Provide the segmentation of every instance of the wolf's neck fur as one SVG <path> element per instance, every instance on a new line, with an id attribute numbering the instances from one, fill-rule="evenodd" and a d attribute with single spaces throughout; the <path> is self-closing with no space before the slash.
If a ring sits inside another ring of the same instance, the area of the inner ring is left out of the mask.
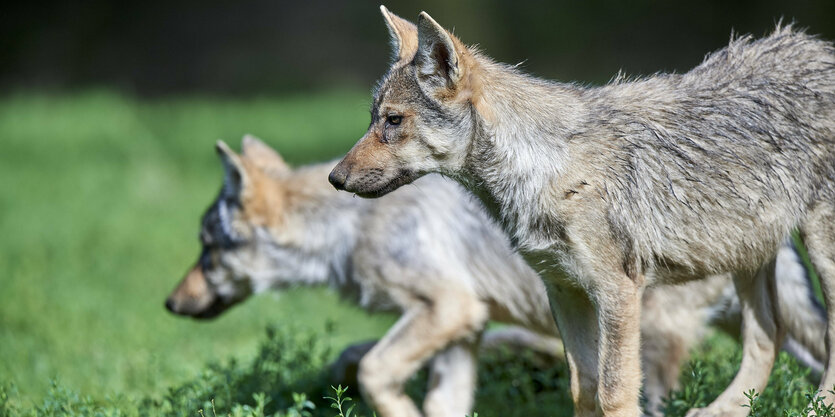
<path id="1" fill-rule="evenodd" d="M 357 223 L 361 221 L 362 206 L 374 203 L 345 192 L 338 192 L 326 182 L 328 173 L 336 163 L 330 162 L 297 168 L 286 181 L 288 185 L 288 208 L 283 226 L 290 242 L 276 242 L 280 245 L 293 248 L 299 252 L 298 258 L 304 259 L 303 272 L 299 278 L 300 282 L 306 285 L 328 284 L 344 295 L 357 289 L 350 258 L 359 236 Z"/>
<path id="2" fill-rule="evenodd" d="M 500 220 L 506 231 L 520 248 L 530 250 L 543 249 L 553 245 L 553 235 L 542 233 L 541 219 L 544 209 L 538 201 L 541 193 L 546 192 L 564 172 L 568 163 L 567 140 L 582 128 L 586 113 L 585 104 L 580 97 L 581 89 L 574 86 L 549 82 L 524 75 L 512 68 L 479 58 L 481 83 L 491 87 L 483 90 L 479 100 L 491 111 L 477 130 L 463 171 L 465 184 L 479 196 L 493 216 Z"/>

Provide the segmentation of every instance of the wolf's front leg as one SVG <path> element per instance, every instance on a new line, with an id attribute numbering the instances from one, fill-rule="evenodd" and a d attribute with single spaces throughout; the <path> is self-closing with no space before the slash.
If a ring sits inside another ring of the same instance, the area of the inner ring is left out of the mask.
<path id="1" fill-rule="evenodd" d="M 436 356 L 431 362 L 428 391 L 424 403 L 424 411 L 427 417 L 461 417 L 469 414 L 472 407 L 474 390 L 476 385 L 477 369 L 476 342 L 462 342 L 451 345 Z"/>
<path id="2" fill-rule="evenodd" d="M 550 286 L 549 293 L 551 307 L 561 335 L 570 372 L 570 386 L 574 407 L 575 417 L 596 416 L 596 399 L 598 384 L 598 366 L 597 362 L 598 336 L 598 328 L 596 320 L 594 307 L 585 291 L 569 286 L 564 286 L 545 281 Z"/>
<path id="3" fill-rule="evenodd" d="M 701 311 L 701 303 L 691 301 L 701 297 L 691 297 L 688 292 L 702 287 L 681 285 L 676 287 L 670 286 L 645 289 L 642 301 L 641 324 L 641 344 L 642 368 L 644 375 L 643 394 L 646 401 L 644 414 L 655 417 L 663 417 L 663 401 L 673 389 L 677 388 L 682 365 L 688 360 L 691 349 L 697 340 L 702 337 L 706 327 L 706 319 Z M 730 282 L 731 277 L 728 275 L 709 278 L 722 286 Z"/>
<path id="4" fill-rule="evenodd" d="M 639 400 L 642 380 L 640 362 L 640 324 L 641 302 L 643 289 L 638 279 L 634 280 L 622 273 L 599 274 L 592 296 L 597 308 L 597 319 L 600 335 L 598 365 L 598 403 L 600 412 L 603 416 L 636 417 L 641 415 Z"/>
<path id="5" fill-rule="evenodd" d="M 367 401 L 375 408 L 381 417 L 409 417 L 420 416 L 420 412 L 411 400 L 403 391 L 404 384 L 428 359 L 452 343 L 466 341 L 475 342 L 487 319 L 487 307 L 466 291 L 458 292 L 450 287 L 431 296 L 431 302 L 420 301 L 406 311 L 398 321 L 360 362 L 359 377 L 360 384 Z"/>
<path id="6" fill-rule="evenodd" d="M 826 404 L 835 404 L 835 203 L 830 200 L 817 202 L 801 229 L 801 234 L 809 252 L 810 258 L 819 276 L 822 290 L 827 306 L 827 322 L 826 341 L 827 359 L 825 363 L 825 370 L 820 383 L 819 388 Z"/>

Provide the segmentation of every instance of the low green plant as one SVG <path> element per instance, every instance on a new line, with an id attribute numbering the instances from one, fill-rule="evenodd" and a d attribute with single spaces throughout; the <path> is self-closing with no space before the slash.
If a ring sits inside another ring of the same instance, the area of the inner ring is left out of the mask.
<path id="1" fill-rule="evenodd" d="M 336 387 L 331 386 L 331 388 L 334 392 L 334 396 L 328 396 L 324 397 L 331 402 L 330 407 L 338 411 L 337 417 L 362 417 L 354 412 L 356 411 L 357 404 L 351 404 L 354 400 L 346 394 L 349 388 L 339 385 Z M 376 417 L 376 413 L 372 415 Z"/>
<path id="2" fill-rule="evenodd" d="M 365 403 L 342 385 L 332 386 L 324 369 L 333 355 L 327 331 L 318 334 L 286 326 L 270 326 L 267 330 L 253 359 L 249 361 L 232 360 L 209 364 L 196 376 L 182 383 L 161 387 L 157 392 L 142 396 L 110 396 L 99 399 L 68 388 L 60 382 L 54 380 L 47 394 L 33 404 L 22 398 L 12 381 L 0 381 L 0 417 L 322 417 L 361 417 L 374 415 Z M 477 411 L 471 417 L 516 416 L 569 416 L 573 414 L 565 364 L 548 365 L 531 354 L 506 351 L 484 355 L 481 359 L 478 374 L 480 383 L 474 399 Z M 762 417 L 835 417 L 832 405 L 824 403 L 822 396 L 816 391 L 814 378 L 790 356 L 782 353 L 776 363 L 767 389 L 762 392 L 747 391 L 747 405 L 750 415 Z M 665 403 L 667 416 L 684 416 L 690 408 L 706 406 L 726 387 L 738 369 L 740 350 L 736 344 L 725 338 L 710 337 L 683 371 L 680 389 L 672 393 Z M 421 404 L 427 383 L 426 371 L 422 371 L 407 384 L 406 392 Z"/>
<path id="3" fill-rule="evenodd" d="M 736 344 L 728 344 L 714 336 L 703 345 L 696 357 L 686 366 L 681 379 L 681 387 L 670 394 L 665 403 L 665 416 L 682 417 L 692 408 L 705 407 L 721 393 L 729 384 L 738 370 L 742 352 Z M 748 408 L 750 416 L 771 417 L 779 416 L 792 417 L 807 417 L 814 411 L 816 416 L 832 415 L 831 410 L 827 414 L 827 407 L 816 391 L 816 382 L 808 369 L 802 366 L 792 357 L 785 353 L 781 353 L 776 361 L 766 389 L 762 392 L 751 390 L 744 393 L 748 403 L 739 406 Z"/>

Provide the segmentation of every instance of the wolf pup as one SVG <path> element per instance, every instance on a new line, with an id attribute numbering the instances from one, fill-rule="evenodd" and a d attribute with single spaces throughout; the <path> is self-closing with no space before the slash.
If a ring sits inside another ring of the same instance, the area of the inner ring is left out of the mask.
<path id="1" fill-rule="evenodd" d="M 360 384 L 370 403 L 378 407 L 381 416 L 411 416 L 419 412 L 402 392 L 402 383 L 427 361 L 433 374 L 423 413 L 428 416 L 462 416 L 469 412 L 475 383 L 475 345 L 517 345 L 553 355 L 561 350 L 541 279 L 511 248 L 509 241 L 474 198 L 455 182 L 434 175 L 419 180 L 420 189 L 405 189 L 378 200 L 363 200 L 335 190 L 324 181 L 335 162 L 290 169 L 276 152 L 255 138 L 245 137 L 240 156 L 220 142 L 217 147 L 225 168 L 223 189 L 203 217 L 200 239 L 204 248 L 198 262 L 165 303 L 172 312 L 202 318 L 214 316 L 257 291 L 303 285 L 328 285 L 370 310 L 394 310 L 403 316 L 380 342 L 351 346 L 340 358 L 361 358 Z M 686 285 L 648 290 L 645 295 L 642 327 L 645 357 L 645 394 L 652 410 L 658 410 L 661 400 L 677 382 L 680 364 L 687 359 L 690 348 L 701 339 L 707 322 L 718 324 L 733 335 L 739 335 L 739 309 L 730 276 L 720 276 Z M 787 321 L 807 326 L 791 327 L 786 349 L 816 368 L 820 367 L 812 357 L 823 358 L 824 311 L 814 303 L 805 270 L 793 248 L 784 246 L 777 261 L 781 314 Z M 522 326 L 493 329 L 482 334 L 486 318 Z M 425 188 L 437 191 L 427 197 Z M 341 361 L 342 368 L 354 367 Z"/>
<path id="2" fill-rule="evenodd" d="M 775 315 L 774 260 L 780 243 L 797 228 L 821 277 L 827 303 L 835 306 L 835 51 L 833 44 L 784 25 L 762 39 L 739 37 L 686 74 L 661 74 L 633 80 L 618 78 L 599 88 L 545 81 L 524 74 L 515 67 L 497 63 L 456 38 L 423 12 L 416 26 L 383 10 L 395 48 L 395 61 L 374 93 L 369 130 L 328 176 L 333 186 L 369 197 L 379 197 L 432 171 L 452 176 L 474 191 L 546 282 L 571 369 L 571 388 L 576 415 L 638 416 L 641 373 L 639 361 L 641 297 L 647 285 L 681 282 L 731 272 L 742 307 L 743 356 L 740 371 L 724 393 L 698 415 L 745 415 L 743 391 L 764 388 L 786 327 Z M 835 349 L 830 348 L 821 385 L 829 403 L 835 398 Z M 835 307 L 828 310 L 827 346 L 835 346 Z"/>

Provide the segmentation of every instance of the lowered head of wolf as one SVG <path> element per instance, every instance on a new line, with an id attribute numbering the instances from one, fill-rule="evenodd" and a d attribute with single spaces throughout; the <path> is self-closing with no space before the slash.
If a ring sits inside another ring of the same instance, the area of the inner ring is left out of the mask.
<path id="1" fill-rule="evenodd" d="M 306 206 L 316 204 L 316 190 L 328 187 L 312 187 L 307 177 L 299 179 L 294 178 L 295 174 L 274 150 L 254 137 L 245 136 L 242 142 L 243 153 L 237 154 L 221 141 L 217 142 L 216 149 L 224 168 L 224 181 L 218 196 L 202 217 L 199 239 L 202 249 L 197 261 L 166 300 L 165 307 L 173 313 L 198 318 L 212 318 L 255 293 L 268 289 L 282 288 L 321 279 L 327 272 L 327 267 L 317 260 L 315 252 L 316 239 L 305 238 L 307 232 L 305 222 L 299 220 L 300 212 L 307 212 L 306 218 L 312 217 Z"/>
<path id="2" fill-rule="evenodd" d="M 438 172 L 451 175 L 461 170 L 480 121 L 490 114 L 480 101 L 482 92 L 479 69 L 483 64 L 475 51 L 469 48 L 439 25 L 425 12 L 420 15 L 417 26 L 393 14 L 381 5 L 382 13 L 389 30 L 394 50 L 394 62 L 376 89 L 371 110 L 371 122 L 367 132 L 330 174 L 329 180 L 338 189 L 344 189 L 365 197 L 379 197 L 430 172 Z"/>

